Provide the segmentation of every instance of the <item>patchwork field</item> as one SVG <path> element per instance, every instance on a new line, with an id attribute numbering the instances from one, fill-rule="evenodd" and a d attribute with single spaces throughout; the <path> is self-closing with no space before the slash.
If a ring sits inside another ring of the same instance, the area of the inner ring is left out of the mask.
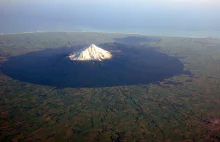
<path id="1" fill-rule="evenodd" d="M 12 57 L 26 54 L 35 51 L 41 51 L 45 49 L 69 48 L 81 45 L 111 43 L 115 42 L 135 46 L 144 46 L 153 48 L 159 52 L 178 58 L 184 64 L 184 70 L 182 73 L 169 78 L 165 78 L 164 80 L 146 84 L 112 86 L 112 87 L 77 88 L 65 87 L 56 87 L 31 83 L 14 79 L 4 73 L 0 69 L 0 141 L 129 141 L 212 141 L 216 142 L 220 141 L 220 39 L 210 38 L 149 37 L 145 37 L 138 35 L 112 34 L 107 33 L 62 32 L 58 33 L 35 33 L 7 35 L 0 35 L 0 66 Z M 130 36 L 138 38 L 129 39 Z"/>

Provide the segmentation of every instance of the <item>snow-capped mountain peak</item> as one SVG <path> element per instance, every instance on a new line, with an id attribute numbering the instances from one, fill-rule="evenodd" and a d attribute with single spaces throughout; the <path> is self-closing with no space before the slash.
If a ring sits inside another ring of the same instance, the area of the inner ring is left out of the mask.
<path id="1" fill-rule="evenodd" d="M 91 60 L 96 60 L 101 61 L 103 60 L 112 58 L 112 54 L 110 52 L 103 49 L 99 47 L 94 44 L 91 44 L 90 46 L 81 50 L 77 52 L 72 53 L 68 56 L 70 60 L 78 60 L 82 61 Z"/>

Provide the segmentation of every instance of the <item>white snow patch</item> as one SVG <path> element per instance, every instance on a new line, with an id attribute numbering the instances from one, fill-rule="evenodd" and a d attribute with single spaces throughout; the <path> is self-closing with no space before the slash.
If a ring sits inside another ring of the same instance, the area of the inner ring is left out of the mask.
<path id="1" fill-rule="evenodd" d="M 93 44 L 88 47 L 84 49 L 77 52 L 72 53 L 68 56 L 70 60 L 77 60 L 81 61 L 92 60 L 96 60 L 101 61 L 106 59 L 110 59 L 112 58 L 112 54 L 110 52 L 103 49 L 99 47 L 98 47 L 94 44 Z"/>

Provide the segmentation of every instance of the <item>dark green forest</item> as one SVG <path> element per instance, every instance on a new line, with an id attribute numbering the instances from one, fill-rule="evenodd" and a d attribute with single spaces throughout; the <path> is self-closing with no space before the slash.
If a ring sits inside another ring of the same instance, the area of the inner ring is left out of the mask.
<path id="1" fill-rule="evenodd" d="M 66 32 L 49 32 L 47 33 L 36 33 L 16 34 L 0 35 L 0 66 L 10 58 L 31 52 L 54 48 L 72 47 L 91 44 L 99 44 L 116 42 L 127 44 L 145 46 L 149 46 L 162 53 L 176 57 L 184 64 L 184 71 L 180 74 L 153 83 L 123 86 L 84 88 L 73 88 L 69 87 L 61 88 L 24 82 L 12 78 L 6 75 L 0 70 L 0 141 L 89 141 L 122 141 L 129 142 L 138 141 L 142 142 L 149 141 L 211 141 L 216 142 L 220 141 L 220 39 L 214 38 L 204 38 L 158 37 L 135 35 L 106 33 Z M 133 42 L 128 38 L 131 36 L 140 39 Z M 122 38 L 126 40 L 118 40 Z"/>

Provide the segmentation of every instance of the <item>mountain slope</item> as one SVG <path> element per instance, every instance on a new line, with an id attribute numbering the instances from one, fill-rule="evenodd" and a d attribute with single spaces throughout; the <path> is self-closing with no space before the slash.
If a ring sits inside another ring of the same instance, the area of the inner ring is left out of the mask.
<path id="1" fill-rule="evenodd" d="M 96 46 L 96 45 L 93 44 L 89 46 L 89 47 L 74 53 L 72 53 L 68 56 L 70 60 L 77 60 L 82 61 L 91 60 L 95 60 L 102 61 L 103 60 L 112 58 L 112 54 L 108 51 L 105 50 L 101 48 Z"/>

